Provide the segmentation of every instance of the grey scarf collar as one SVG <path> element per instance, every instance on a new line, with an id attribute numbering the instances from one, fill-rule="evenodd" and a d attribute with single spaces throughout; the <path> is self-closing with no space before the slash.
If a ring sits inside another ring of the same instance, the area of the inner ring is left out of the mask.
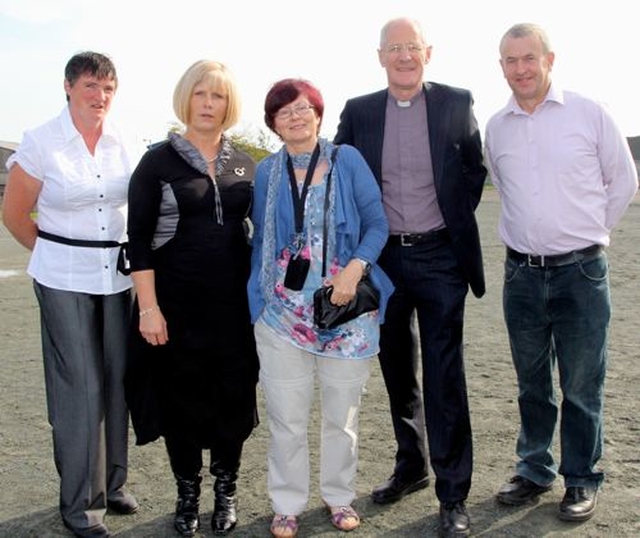
<path id="1" fill-rule="evenodd" d="M 220 225 L 224 224 L 221 198 L 218 185 L 217 178 L 224 171 L 233 151 L 233 147 L 224 134 L 222 136 L 220 147 L 215 163 L 215 172 L 213 176 L 210 176 L 207 163 L 198 149 L 189 141 L 179 134 L 171 131 L 168 136 L 169 141 L 172 146 L 185 161 L 198 171 L 210 177 L 214 186 L 216 222 Z"/>

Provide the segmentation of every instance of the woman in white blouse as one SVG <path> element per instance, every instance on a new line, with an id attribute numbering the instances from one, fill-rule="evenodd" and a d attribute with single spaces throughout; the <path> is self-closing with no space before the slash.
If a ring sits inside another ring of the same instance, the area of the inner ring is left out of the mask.
<path id="1" fill-rule="evenodd" d="M 121 137 L 106 118 L 117 88 L 116 70 L 109 57 L 93 52 L 82 52 L 72 57 L 66 65 L 64 85 L 67 103 L 59 116 L 36 128 L 26 132 L 20 145 L 8 161 L 9 176 L 3 202 L 3 222 L 16 240 L 32 252 L 28 268 L 40 307 L 42 342 L 49 421 L 53 432 L 54 459 L 60 478 L 60 510 L 64 524 L 77 536 L 109 536 L 103 520 L 106 510 L 122 514 L 134 513 L 138 508 L 137 502 L 126 489 L 128 413 L 124 398 L 123 381 L 126 358 L 126 340 L 131 304 L 131 279 L 117 268 L 121 242 L 124 236 L 128 182 L 134 163 Z"/>

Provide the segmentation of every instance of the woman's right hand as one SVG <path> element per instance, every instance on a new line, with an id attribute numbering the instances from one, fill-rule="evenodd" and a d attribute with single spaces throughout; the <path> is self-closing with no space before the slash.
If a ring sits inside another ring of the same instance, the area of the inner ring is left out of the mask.
<path id="1" fill-rule="evenodd" d="M 163 345 L 167 343 L 168 337 L 167 324 L 158 304 L 155 288 L 155 273 L 153 269 L 145 269 L 147 270 L 132 271 L 131 276 L 135 288 L 139 310 L 139 329 L 142 336 L 150 345 Z"/>
<path id="2" fill-rule="evenodd" d="M 147 311 L 144 315 L 140 315 L 139 328 L 141 334 L 145 341 L 154 346 L 166 344 L 169 338 L 168 334 L 166 321 L 159 307 L 155 306 L 152 310 Z"/>

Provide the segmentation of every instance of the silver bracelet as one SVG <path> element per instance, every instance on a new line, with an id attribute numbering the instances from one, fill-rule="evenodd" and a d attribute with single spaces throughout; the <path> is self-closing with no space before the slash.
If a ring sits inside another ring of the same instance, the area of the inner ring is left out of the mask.
<path id="1" fill-rule="evenodd" d="M 159 309 L 158 305 L 154 305 L 154 306 L 144 309 L 140 310 L 139 315 L 141 317 L 147 315 L 155 310 Z"/>

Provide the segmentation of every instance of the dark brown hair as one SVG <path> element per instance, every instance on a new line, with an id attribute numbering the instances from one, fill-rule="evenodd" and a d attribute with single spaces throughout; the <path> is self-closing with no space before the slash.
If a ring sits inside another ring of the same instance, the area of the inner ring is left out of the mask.
<path id="1" fill-rule="evenodd" d="M 72 88 L 81 76 L 87 74 L 95 77 L 99 79 L 113 80 L 117 88 L 118 81 L 116 70 L 114 63 L 108 56 L 100 53 L 89 51 L 86 51 L 75 54 L 67 63 L 65 69 L 65 79 Z M 67 94 L 67 101 L 70 99 Z"/>

